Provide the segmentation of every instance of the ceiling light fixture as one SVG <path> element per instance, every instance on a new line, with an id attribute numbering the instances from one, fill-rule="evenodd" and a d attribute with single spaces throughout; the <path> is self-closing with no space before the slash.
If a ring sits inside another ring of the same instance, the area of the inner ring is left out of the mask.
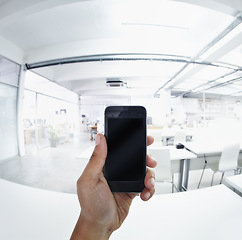
<path id="1" fill-rule="evenodd" d="M 115 88 L 119 87 L 123 87 L 127 86 L 127 83 L 125 83 L 121 80 L 117 78 L 118 79 L 114 78 L 109 78 L 111 79 L 107 79 L 106 84 L 107 87 L 115 87 Z"/>

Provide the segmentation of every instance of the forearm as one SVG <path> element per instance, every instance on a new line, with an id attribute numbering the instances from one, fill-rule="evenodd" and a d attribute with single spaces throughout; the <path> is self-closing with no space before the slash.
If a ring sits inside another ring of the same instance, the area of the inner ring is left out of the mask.
<path id="1" fill-rule="evenodd" d="M 106 228 L 103 226 L 98 225 L 94 223 L 89 222 L 85 220 L 80 216 L 76 224 L 75 228 L 73 232 L 70 240 L 108 240 L 112 232 L 107 228 Z"/>

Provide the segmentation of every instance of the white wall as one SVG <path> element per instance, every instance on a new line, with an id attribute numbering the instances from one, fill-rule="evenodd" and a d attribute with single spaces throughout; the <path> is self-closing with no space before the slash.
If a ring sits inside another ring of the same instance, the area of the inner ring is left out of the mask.
<path id="1" fill-rule="evenodd" d="M 130 96 L 81 96 L 80 99 L 80 114 L 86 116 L 86 121 L 89 123 L 93 124 L 97 122 L 99 122 L 99 124 L 104 125 L 104 113 L 105 109 L 107 106 L 116 105 L 130 105 Z"/>
<path id="2" fill-rule="evenodd" d="M 131 104 L 134 105 L 141 105 L 145 107 L 147 111 L 147 115 L 148 117 L 152 117 L 152 125 L 159 126 L 165 126 L 170 119 L 171 111 L 170 95 L 170 91 L 161 91 L 160 94 L 160 98 L 156 98 L 152 96 L 132 96 L 131 100 Z"/>
<path id="3" fill-rule="evenodd" d="M 12 43 L 0 37 L 0 55 L 6 57 L 8 59 L 20 64 L 23 64 L 24 62 L 24 51 Z"/>
<path id="4" fill-rule="evenodd" d="M 171 107 L 170 102 L 170 91 L 162 91 L 159 98 L 155 98 L 152 96 L 108 96 L 104 97 L 100 96 L 99 97 L 89 96 L 81 96 L 81 115 L 85 114 L 89 122 L 93 123 L 97 121 L 104 123 L 104 111 L 107 106 L 114 105 L 137 105 L 144 106 L 147 111 L 147 116 L 152 117 L 152 121 L 153 125 L 162 126 L 166 125 L 167 122 L 170 118 L 170 111 Z"/>

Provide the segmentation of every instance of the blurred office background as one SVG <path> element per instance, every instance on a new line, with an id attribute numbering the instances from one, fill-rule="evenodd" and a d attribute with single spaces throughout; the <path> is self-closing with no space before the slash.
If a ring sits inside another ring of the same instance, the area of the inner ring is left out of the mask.
<path id="1" fill-rule="evenodd" d="M 62 191 L 75 191 L 75 181 L 86 162 L 78 160 L 76 156 L 94 144 L 95 134 L 104 130 L 104 110 L 108 105 L 144 105 L 147 110 L 147 124 L 148 132 L 155 130 L 176 132 L 180 129 L 190 133 L 188 141 L 234 139 L 241 140 L 242 131 L 242 5 L 240 1 L 213 0 L 209 1 L 144 1 L 94 1 L 42 1 L 36 0 L 29 3 L 25 1 L 0 1 L 0 158 L 0 176 L 10 180 L 44 188 L 53 188 Z M 64 180 L 66 173 L 66 179 L 72 178 L 68 189 L 58 189 L 65 185 Z M 162 144 L 173 145 L 173 140 L 169 139 Z"/>

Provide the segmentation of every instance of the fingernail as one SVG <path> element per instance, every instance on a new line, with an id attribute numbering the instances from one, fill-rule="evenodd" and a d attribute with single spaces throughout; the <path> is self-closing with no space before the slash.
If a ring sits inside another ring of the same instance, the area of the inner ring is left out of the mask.
<path id="1" fill-rule="evenodd" d="M 95 142 L 96 147 L 98 144 L 99 146 L 100 140 L 100 136 L 98 135 L 96 135 Z"/>
<path id="2" fill-rule="evenodd" d="M 144 195 L 144 199 L 147 200 L 149 199 L 151 194 L 149 193 L 151 192 L 146 192 Z"/>

